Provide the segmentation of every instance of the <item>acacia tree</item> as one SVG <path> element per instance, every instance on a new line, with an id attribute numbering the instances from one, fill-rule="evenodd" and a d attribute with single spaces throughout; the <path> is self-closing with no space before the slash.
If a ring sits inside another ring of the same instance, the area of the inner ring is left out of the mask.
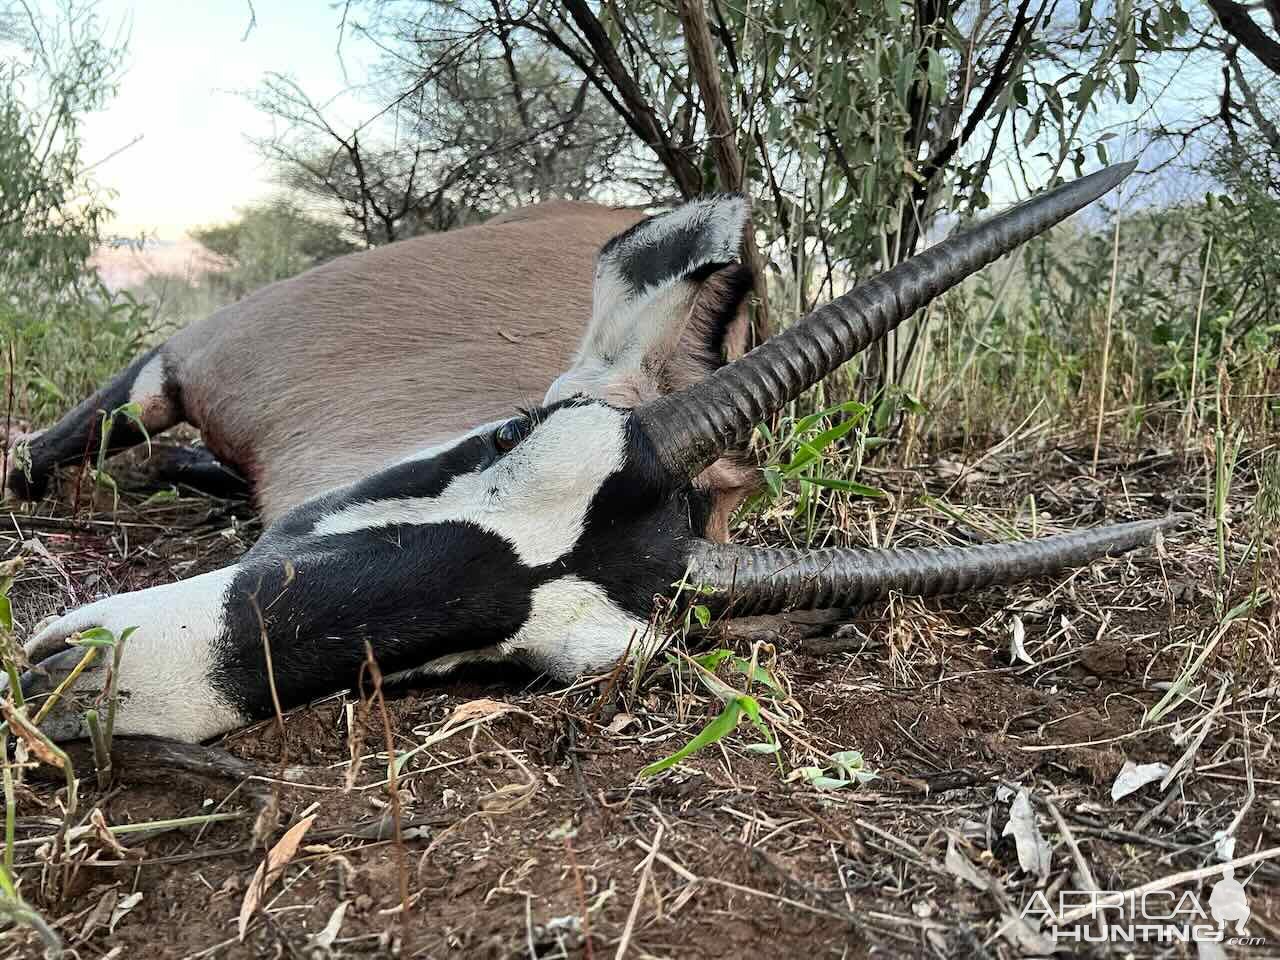
<path id="1" fill-rule="evenodd" d="M 1037 186 L 1106 158 L 1105 133 L 1094 120 L 1102 104 L 1137 102 L 1142 57 L 1163 48 L 1187 23 L 1178 0 L 1137 8 L 1131 3 L 1087 4 L 1066 13 L 1055 0 L 795 0 L 757 5 L 733 5 L 720 0 L 648 0 L 636 3 L 530 0 L 505 10 L 503 17 L 474 15 L 491 28 L 528 32 L 559 52 L 600 94 L 663 166 L 677 190 L 686 197 L 717 189 L 743 189 L 753 197 L 760 246 L 783 263 L 793 307 L 801 311 L 851 277 L 892 265 L 911 255 L 941 212 L 965 216 L 988 205 L 992 167 L 1007 163 Z M 881 343 L 868 374 L 876 391 L 903 376 L 926 320 Z"/>
<path id="2" fill-rule="evenodd" d="M 428 121 L 405 125 L 398 150 L 405 170 L 412 145 L 431 143 L 433 171 L 428 180 L 470 207 L 560 194 L 650 199 L 731 189 L 753 197 L 757 263 L 771 262 L 777 316 L 801 312 L 859 276 L 891 266 L 912 254 L 941 218 L 963 219 L 990 205 L 995 181 L 1027 193 L 1110 160 L 1109 141 L 1120 132 L 1150 127 L 1160 90 L 1209 57 L 1270 56 L 1270 46 L 1258 41 L 1260 6 L 1213 0 L 1220 22 L 1175 0 L 1080 0 L 790 0 L 761 4 L 731 4 L 721 0 L 424 0 L 353 0 L 348 8 L 370 18 L 361 28 L 393 51 L 381 79 L 390 108 Z M 591 128 L 610 132 L 559 170 L 553 164 L 565 151 L 555 134 L 567 113 L 563 98 L 546 122 L 533 122 L 520 105 L 530 101 L 526 63 L 537 62 L 542 83 L 593 107 Z M 868 393 L 905 381 L 929 320 L 927 313 L 882 342 L 862 369 Z M 1209 128 L 1256 148 L 1272 135 L 1253 74 L 1228 64 L 1233 89 L 1254 94 L 1209 121 Z M 440 224 L 462 219 L 453 207 Z"/>
<path id="3" fill-rule="evenodd" d="M 271 75 L 254 96 L 258 106 L 281 121 L 282 133 L 257 145 L 285 185 L 335 205 L 369 246 L 421 232 L 448 229 L 513 205 L 557 197 L 583 198 L 608 185 L 630 200 L 649 198 L 648 187 L 661 186 L 652 164 L 620 162 L 632 152 L 625 127 L 585 79 L 573 76 L 557 53 L 507 27 L 505 0 L 490 0 L 486 19 L 475 21 L 464 8 L 447 5 L 371 5 L 372 21 L 345 27 L 370 39 L 387 53 L 369 83 L 366 99 L 377 105 L 358 123 L 343 125 L 288 77 Z"/>
<path id="4" fill-rule="evenodd" d="M 1206 164 L 1231 182 L 1243 176 L 1280 198 L 1280 44 L 1280 0 L 1264 0 L 1247 6 L 1230 0 L 1209 0 L 1210 15 L 1201 14 L 1188 32 L 1192 41 L 1186 48 L 1187 57 L 1218 59 L 1221 90 L 1216 112 L 1161 133 L 1185 143 L 1208 140 L 1212 148 L 1204 152 Z"/>

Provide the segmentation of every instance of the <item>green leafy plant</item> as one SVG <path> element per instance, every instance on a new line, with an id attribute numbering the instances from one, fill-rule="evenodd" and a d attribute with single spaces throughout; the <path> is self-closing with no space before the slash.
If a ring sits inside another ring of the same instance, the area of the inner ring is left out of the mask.
<path id="1" fill-rule="evenodd" d="M 137 402 L 127 402 L 110 411 L 101 411 L 100 415 L 99 448 L 93 474 L 95 485 L 99 487 L 107 487 L 111 490 L 113 499 L 113 511 L 119 508 L 119 491 L 115 480 L 106 469 L 105 465 L 110 451 L 110 439 L 118 417 L 132 422 L 143 435 L 149 458 L 151 451 L 151 440 L 142 418 L 142 406 Z"/>
<path id="2" fill-rule="evenodd" d="M 686 664 L 703 686 L 723 703 L 722 710 L 693 739 L 674 753 L 644 768 L 639 776 L 649 777 L 668 769 L 727 736 L 735 730 L 743 716 L 747 717 L 765 739 L 754 746 L 758 752 L 777 752 L 777 742 L 772 730 L 762 717 L 759 700 L 748 692 L 736 688 L 719 679 L 714 671 L 717 666 L 727 662 L 735 672 L 749 678 L 748 687 L 756 683 L 764 688 L 763 696 L 781 696 L 781 688 L 771 674 L 752 660 L 745 660 L 726 649 L 719 649 L 698 657 L 681 654 L 667 654 L 673 669 Z"/>
<path id="3" fill-rule="evenodd" d="M 829 756 L 830 764 L 825 766 L 814 765 L 795 768 L 787 777 L 788 781 L 802 780 L 818 790 L 833 790 L 855 785 L 866 784 L 877 776 L 866 767 L 865 761 L 861 752 L 851 750 L 834 753 Z"/>
<path id="4" fill-rule="evenodd" d="M 803 521 L 810 538 L 816 526 L 820 505 L 818 490 L 827 490 L 854 497 L 884 498 L 884 491 L 855 480 L 867 453 L 883 442 L 880 438 L 867 436 L 867 427 L 871 409 L 868 405 L 852 400 L 829 406 L 807 415 L 782 419 L 776 436 L 764 423 L 757 428 L 765 443 L 767 464 L 763 470 L 765 490 L 746 504 L 744 511 L 753 510 L 765 503 L 778 503 L 793 484 L 797 492 L 793 509 L 794 518 Z"/>
<path id="5" fill-rule="evenodd" d="M 118 637 L 105 628 L 97 627 L 81 633 L 70 642 L 87 650 L 86 659 L 91 651 L 110 650 L 113 658 L 110 678 L 105 692 L 107 703 L 107 714 L 105 727 L 100 725 L 98 711 L 93 709 L 87 711 L 85 717 L 94 751 L 97 776 L 100 787 L 104 789 L 109 785 L 112 773 L 111 746 L 119 697 L 118 682 L 121 661 L 126 641 L 139 628 L 135 626 L 124 629 Z"/>

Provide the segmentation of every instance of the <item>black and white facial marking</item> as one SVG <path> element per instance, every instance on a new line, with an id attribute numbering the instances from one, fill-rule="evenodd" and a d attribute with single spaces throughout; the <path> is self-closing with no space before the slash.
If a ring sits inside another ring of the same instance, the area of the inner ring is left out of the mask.
<path id="1" fill-rule="evenodd" d="M 609 666 L 644 632 L 655 594 L 667 593 L 683 572 L 690 537 L 706 523 L 706 497 L 663 471 L 629 413 L 598 402 L 572 399 L 473 431 L 447 447 L 428 450 L 353 485 L 305 503 L 283 517 L 236 566 L 186 581 L 99 601 L 52 624 L 27 645 L 30 657 L 70 669 L 58 653 L 70 632 L 101 624 L 116 632 L 137 625 L 122 664 L 117 731 L 201 739 L 270 713 L 272 707 L 261 634 L 269 637 L 277 692 L 286 707 L 354 684 L 369 641 L 384 673 L 439 672 L 471 659 L 514 659 L 562 679 Z M 51 729 L 62 738 L 81 734 L 79 712 L 67 712 Z M 90 687 L 105 680 L 100 670 L 77 684 Z M 23 686 L 43 687 L 33 676 Z"/>

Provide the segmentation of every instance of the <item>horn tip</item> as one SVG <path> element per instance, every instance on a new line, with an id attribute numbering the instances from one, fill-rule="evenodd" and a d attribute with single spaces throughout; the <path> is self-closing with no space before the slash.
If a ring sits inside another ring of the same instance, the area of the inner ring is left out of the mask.
<path id="1" fill-rule="evenodd" d="M 1138 160 L 1135 159 L 1115 164 L 1106 167 L 1086 179 L 1094 182 L 1099 188 L 1097 192 L 1099 196 L 1115 188 L 1135 171 L 1138 165 Z"/>

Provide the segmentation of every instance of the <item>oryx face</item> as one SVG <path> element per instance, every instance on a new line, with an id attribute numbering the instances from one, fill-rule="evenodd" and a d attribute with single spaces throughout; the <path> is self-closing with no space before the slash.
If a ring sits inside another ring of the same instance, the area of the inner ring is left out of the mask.
<path id="1" fill-rule="evenodd" d="M 470 660 L 514 660 L 556 677 L 570 677 L 614 662 L 644 636 L 655 596 L 667 595 L 682 575 L 690 544 L 705 526 L 710 496 L 662 465 L 633 413 L 596 400 L 573 398 L 512 416 L 388 468 L 365 481 L 301 505 L 270 529 L 238 564 L 226 571 L 96 603 L 64 618 L 36 638 L 29 650 L 33 660 L 50 656 L 47 678 L 30 677 L 24 684 L 32 694 L 49 690 L 76 664 L 80 651 L 58 652 L 71 631 L 103 625 L 117 633 L 137 625 L 121 670 L 117 731 L 125 734 L 151 732 L 162 715 L 170 732 L 193 740 L 268 714 L 273 701 L 263 644 L 269 638 L 276 694 L 284 704 L 299 703 L 355 682 L 369 641 L 384 673 L 440 673 Z M 52 733 L 64 738 L 82 734 L 81 709 L 58 711 Z M 105 658 L 79 684 L 90 689 L 106 685 Z"/>
<path id="2" fill-rule="evenodd" d="M 669 596 L 683 578 L 708 589 L 711 606 L 758 612 L 792 607 L 851 606 L 896 590 L 927 595 L 1022 579 L 1149 542 L 1164 521 L 1144 521 L 1029 542 L 972 548 L 808 551 L 736 548 L 704 538 L 716 526 L 704 473 L 749 436 L 753 426 L 959 280 L 1113 187 L 1128 170 L 1115 168 L 1060 188 L 932 249 L 811 314 L 752 353 L 711 371 L 746 287 L 721 267 L 736 249 L 743 207 L 734 197 L 695 204 L 636 226 L 601 251 L 595 313 L 574 367 L 555 383 L 544 406 L 475 429 L 356 483 L 305 502 L 274 524 L 236 566 L 175 584 L 103 600 L 63 618 L 32 639 L 27 652 L 53 675 L 24 677 L 24 691 L 47 692 L 79 655 L 63 646 L 74 630 L 140 628 L 124 654 L 116 731 L 200 739 L 270 713 L 275 698 L 286 707 L 354 684 L 369 648 L 384 673 L 441 672 L 468 660 L 519 660 L 561 679 L 610 666 L 644 633 L 656 595 Z M 52 716 L 52 735 L 81 734 L 81 711 L 64 705 Z M 106 672 L 98 665 L 77 681 L 79 691 L 101 692 Z"/>

